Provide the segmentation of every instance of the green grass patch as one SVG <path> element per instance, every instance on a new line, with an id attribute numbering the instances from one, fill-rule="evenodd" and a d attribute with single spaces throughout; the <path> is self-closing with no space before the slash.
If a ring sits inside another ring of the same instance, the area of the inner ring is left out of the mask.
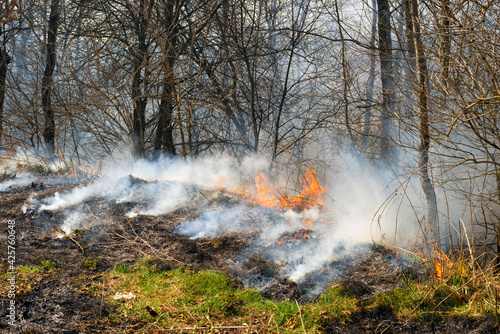
<path id="1" fill-rule="evenodd" d="M 56 266 L 56 265 L 52 260 L 48 259 L 41 259 L 40 262 L 42 267 L 48 270 L 54 270 Z"/>
<path id="2" fill-rule="evenodd" d="M 45 279 L 55 274 L 55 270 L 46 271 L 43 266 L 20 266 L 13 270 L 1 269 L 0 272 L 0 296 L 7 296 L 7 291 L 9 287 L 9 283 L 7 279 L 14 277 L 16 284 L 16 296 L 20 296 L 27 293 L 31 292 L 35 287 Z M 15 274 L 11 274 L 12 271 Z"/>
<path id="3" fill-rule="evenodd" d="M 500 301 L 496 301 L 498 297 L 494 293 L 499 286 L 498 278 L 492 277 L 485 279 L 484 272 L 481 279 L 474 279 L 470 272 L 464 272 L 459 275 L 455 272 L 445 279 L 441 280 L 431 280 L 423 282 L 408 281 L 405 288 L 393 288 L 391 291 L 374 296 L 365 303 L 368 308 L 375 308 L 381 305 L 390 307 L 398 318 L 408 318 L 419 321 L 445 321 L 450 318 L 490 316 L 496 316 L 496 306 Z"/>
<path id="4" fill-rule="evenodd" d="M 341 285 L 333 285 L 315 300 L 307 303 L 298 303 L 294 300 L 277 302 L 264 298 L 257 290 L 240 288 L 224 273 L 210 270 L 195 272 L 187 268 L 179 268 L 167 271 L 157 270 L 155 262 L 150 259 L 143 259 L 134 265 L 121 264 L 116 266 L 114 270 L 103 274 L 103 285 L 95 291 L 107 291 L 106 300 L 115 307 L 115 312 L 109 316 L 108 321 L 113 324 L 135 320 L 166 328 L 179 328 L 199 326 L 240 326 L 244 323 L 249 323 L 252 316 L 257 330 L 290 333 L 321 333 L 323 323 L 333 319 L 347 325 L 351 316 L 363 309 L 368 310 L 391 309 L 396 317 L 424 322 L 445 320 L 453 317 L 495 315 L 495 299 L 494 290 L 485 286 L 481 287 L 473 284 L 469 273 L 465 273 L 460 277 L 451 275 L 447 280 L 420 282 L 409 279 L 405 280 L 405 286 L 361 300 L 347 293 Z M 129 298 L 114 299 L 118 294 Z"/>
<path id="5" fill-rule="evenodd" d="M 88 258 L 84 260 L 84 263 L 83 263 L 86 268 L 90 270 L 94 270 L 97 269 L 98 264 L 99 266 L 100 260 L 97 258 Z"/>
<path id="6" fill-rule="evenodd" d="M 156 266 L 152 260 L 144 259 L 133 266 L 119 265 L 112 271 L 104 274 L 108 302 L 115 306 L 116 312 L 110 315 L 108 319 L 111 323 L 119 323 L 125 320 L 135 319 L 156 324 L 162 327 L 241 325 L 249 322 L 252 315 L 264 327 L 285 329 L 289 333 L 303 333 L 304 329 L 309 333 L 319 332 L 324 318 L 334 316 L 345 318 L 358 309 L 356 299 L 344 295 L 339 287 L 330 288 L 316 303 L 299 304 L 293 301 L 274 302 L 263 297 L 256 290 L 239 288 L 224 273 L 213 271 L 194 272 L 186 268 L 179 268 L 164 272 L 156 270 Z M 118 293 L 126 296 L 131 293 L 136 298 L 130 299 L 123 298 L 117 300 L 113 299 Z"/>

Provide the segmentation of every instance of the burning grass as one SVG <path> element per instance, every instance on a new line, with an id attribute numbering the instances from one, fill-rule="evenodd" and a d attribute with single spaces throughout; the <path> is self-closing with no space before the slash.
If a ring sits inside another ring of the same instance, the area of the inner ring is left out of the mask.
<path id="1" fill-rule="evenodd" d="M 276 209 L 281 211 L 292 210 L 298 212 L 314 208 L 319 208 L 325 211 L 325 194 L 327 189 L 319 184 L 315 174 L 308 166 L 303 180 L 299 181 L 302 189 L 299 194 L 290 196 L 283 192 L 269 180 L 269 176 L 261 171 L 254 180 L 254 186 L 244 189 L 240 188 L 237 192 L 242 196 L 247 203 L 264 207 Z"/>
<path id="2" fill-rule="evenodd" d="M 441 280 L 432 282 L 428 281 L 419 282 L 412 280 L 407 281 L 405 287 L 395 288 L 388 292 L 376 296 L 370 300 L 367 307 L 374 308 L 383 305 L 391 308 L 396 316 L 402 318 L 410 318 L 415 320 L 441 322 L 454 318 L 473 317 L 488 317 L 497 319 L 498 297 L 498 279 L 491 277 L 489 281 L 474 279 L 470 273 L 462 275 L 458 272 L 453 272 L 448 280 Z"/>
<path id="3" fill-rule="evenodd" d="M 497 318 L 498 277 L 492 272 L 471 270 L 466 260 L 455 260 L 437 252 L 431 261 L 436 275 L 424 274 L 425 266 L 400 256 L 389 248 L 363 243 L 349 244 L 334 228 L 333 219 L 324 212 L 324 189 L 318 182 L 313 172 L 309 169 L 297 195 L 286 195 L 261 174 L 245 194 L 228 191 L 220 185 L 216 188 L 194 186 L 184 183 L 164 181 L 150 181 L 128 176 L 112 180 L 96 179 L 84 185 L 62 185 L 57 182 L 43 186 L 20 185 L 1 194 L 0 212 L 3 217 L 18 217 L 20 238 L 17 250 L 19 255 L 19 308 L 24 321 L 38 331 L 56 325 L 62 330 L 77 328 L 86 332 L 144 332 L 177 330 L 200 331 L 302 333 L 380 332 L 390 327 L 392 332 L 451 333 L 469 332 L 480 325 L 470 325 L 465 331 L 455 330 L 456 319 L 465 322 L 478 318 L 487 324 L 486 331 L 493 330 L 492 319 Z M 177 208 L 168 206 L 170 212 L 163 212 L 155 194 L 168 194 L 173 189 L 186 196 Z M 88 229 L 74 229 L 66 234 L 59 229 L 70 217 L 78 228 L 88 225 Z M 25 203 L 39 203 L 24 213 Z M 59 199 L 63 205 L 37 210 L 44 206 L 53 205 Z M 79 311 L 90 316 L 77 318 Z M 68 201 L 73 194 L 78 200 Z M 47 309 L 64 311 L 50 313 Z"/>

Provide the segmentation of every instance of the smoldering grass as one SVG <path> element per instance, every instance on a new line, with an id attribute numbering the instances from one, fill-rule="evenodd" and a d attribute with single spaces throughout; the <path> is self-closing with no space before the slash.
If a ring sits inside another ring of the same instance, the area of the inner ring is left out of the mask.
<path id="1" fill-rule="evenodd" d="M 34 181 L 35 181 L 35 177 L 31 175 L 27 175 L 21 174 L 21 175 L 5 180 L 2 182 L 0 182 L 0 192 L 3 192 L 11 190 L 12 188 L 25 186 L 28 185 Z"/>

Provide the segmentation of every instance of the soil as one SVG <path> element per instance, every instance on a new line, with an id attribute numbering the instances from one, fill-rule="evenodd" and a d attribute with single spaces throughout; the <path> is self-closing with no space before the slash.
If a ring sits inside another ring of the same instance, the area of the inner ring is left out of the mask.
<path id="1" fill-rule="evenodd" d="M 133 202 L 114 203 L 99 199 L 85 201 L 85 210 L 89 213 L 87 226 L 75 232 L 71 237 L 61 237 L 58 228 L 63 223 L 64 211 L 23 212 L 23 206 L 30 196 L 41 199 L 72 188 L 78 185 L 69 183 L 47 184 L 40 181 L 31 185 L 9 189 L 0 194 L 0 215 L 2 231 L 6 231 L 9 218 L 15 220 L 17 238 L 15 266 L 39 266 L 42 260 L 50 260 L 55 264 L 57 274 L 45 273 L 43 279 L 32 282 L 32 290 L 15 296 L 18 315 L 14 332 L 43 333 L 105 333 L 138 332 L 146 325 L 138 321 L 113 326 L 105 320 L 112 308 L 103 298 L 92 294 L 88 289 L 91 284 L 102 281 L 101 273 L 123 263 L 130 264 L 145 256 L 155 259 L 158 270 L 166 270 L 181 266 L 187 266 L 195 270 L 210 269 L 227 272 L 233 279 L 236 286 L 250 285 L 259 286 L 263 296 L 276 300 L 296 300 L 300 302 L 310 298 L 308 281 L 298 284 L 279 276 L 279 270 L 273 262 L 258 255 L 249 256 L 245 252 L 248 243 L 259 234 L 254 231 L 236 234 L 227 233 L 220 237 L 192 239 L 188 236 L 177 233 L 176 229 L 182 222 L 194 220 L 201 214 L 198 209 L 202 200 L 205 207 L 214 207 L 233 204 L 230 196 L 208 197 L 202 194 L 195 203 L 161 216 L 139 216 L 127 219 L 126 214 L 140 204 L 141 198 Z M 402 275 L 421 275 L 421 272 L 408 273 L 394 253 L 368 245 L 362 245 L 362 250 L 351 257 L 330 264 L 331 269 L 316 274 L 331 278 L 331 283 L 341 284 L 347 292 L 362 299 L 387 290 L 400 283 Z M 325 319 L 323 327 L 325 333 L 495 333 L 493 322 L 486 318 L 482 320 L 462 319 L 443 324 L 417 323 L 397 319 L 389 308 L 372 311 L 363 310 L 344 324 L 334 318 Z M 2 300 L 0 308 L 0 332 L 12 329 L 6 321 L 8 300 L 2 287 Z M 7 247 L 0 247 L 3 272 L 7 271 Z M 0 235 L 0 245 L 7 245 L 7 232 Z M 95 269 L 85 265 L 90 260 L 95 262 Z M 308 229 L 298 233 L 312 233 Z"/>

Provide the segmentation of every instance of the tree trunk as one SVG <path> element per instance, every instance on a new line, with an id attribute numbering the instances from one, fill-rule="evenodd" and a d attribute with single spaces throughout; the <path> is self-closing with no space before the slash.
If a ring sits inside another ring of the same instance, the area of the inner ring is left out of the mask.
<path id="1" fill-rule="evenodd" d="M 450 57 L 451 50 L 450 19 L 451 13 L 449 0 L 443 0 L 441 6 L 442 20 L 438 26 L 440 26 L 440 53 L 439 51 L 440 69 L 441 92 L 440 94 L 441 102 L 440 106 L 442 115 L 448 113 L 448 101 L 449 78 Z M 448 235 L 449 233 L 449 249 L 453 251 L 453 234 L 452 225 L 449 223 Z M 447 123 L 446 121 L 441 121 L 438 125 L 440 135 L 446 133 Z M 443 161 L 440 167 L 440 172 L 443 173 L 446 171 L 445 161 Z M 438 148 L 441 153 L 445 148 L 442 146 Z M 500 245 L 500 239 L 498 244 Z"/>
<path id="2" fill-rule="evenodd" d="M 382 102 L 381 119 L 382 123 L 381 146 L 381 157 L 388 163 L 397 163 L 397 158 L 396 149 L 392 142 L 393 128 L 393 123 L 392 118 L 395 113 L 396 102 L 394 57 L 393 56 L 391 32 L 391 16 L 389 0 L 377 0 L 378 16 L 379 53 L 381 69 L 382 93 Z"/>
<path id="3" fill-rule="evenodd" d="M 428 112 L 427 89 L 427 73 L 426 62 L 421 35 L 417 0 L 411 0 L 410 9 L 413 32 L 412 36 L 414 41 L 417 70 L 417 76 L 418 88 L 417 88 L 419 108 L 420 130 L 419 163 L 419 170 L 422 187 L 426 198 L 428 210 L 427 219 L 432 232 L 428 234 L 428 242 L 433 242 L 437 250 L 441 250 L 439 227 L 437 219 L 437 213 L 435 191 L 430 176 L 429 148 L 431 139 Z"/>
<path id="4" fill-rule="evenodd" d="M 171 70 L 167 69 L 165 70 L 162 91 L 161 100 L 159 108 L 158 124 L 157 129 L 154 146 L 155 153 L 159 153 L 161 152 L 170 155 L 174 155 L 176 154 L 173 136 L 173 115 L 174 105 L 173 101 L 174 96 L 173 81 L 173 67 Z M 174 61 L 170 60 L 165 61 L 173 66 Z"/>
<path id="5" fill-rule="evenodd" d="M 145 14 L 146 8 L 146 0 L 141 0 L 139 4 L 138 15 L 136 19 L 136 32 L 138 40 L 138 46 L 133 52 L 133 74 L 131 92 L 131 96 L 133 104 L 132 131 L 133 153 L 134 157 L 144 157 L 145 151 L 145 111 L 147 103 L 147 98 L 144 97 L 143 90 L 144 83 L 143 76 L 147 55 L 146 33 L 147 25 Z"/>
<path id="6" fill-rule="evenodd" d="M 417 68 L 415 50 L 415 45 L 413 35 L 413 27 L 410 3 L 411 0 L 403 0 L 402 5 L 404 13 L 405 29 L 406 27 L 405 35 L 406 41 L 405 73 L 404 71 L 405 76 L 403 81 L 405 98 L 405 103 L 407 115 L 412 115 L 414 110 L 417 106 L 418 101 L 417 88 Z"/>
<path id="7" fill-rule="evenodd" d="M 145 150 L 144 136 L 145 110 L 145 100 L 142 96 L 142 91 L 141 87 L 142 79 L 142 62 L 138 59 L 134 59 L 134 71 L 132 83 L 132 90 L 133 112 L 133 123 L 132 121 L 133 131 L 132 137 L 133 143 L 133 155 L 136 157 L 143 157 Z"/>
<path id="8" fill-rule="evenodd" d="M 56 134 L 54 109 L 51 100 L 52 79 L 56 64 L 56 46 L 57 32 L 59 24 L 60 8 L 60 0 L 51 0 L 50 13 L 47 33 L 46 56 L 46 62 L 45 69 L 42 80 L 42 106 L 45 121 L 43 133 L 44 141 L 50 155 L 55 154 L 55 140 Z"/>
<path id="9" fill-rule="evenodd" d="M 155 138 L 154 147 L 155 155 L 161 152 L 170 155 L 175 155 L 176 153 L 173 136 L 173 113 L 175 106 L 175 77 L 174 68 L 176 60 L 176 51 L 178 28 L 178 16 L 177 9 L 171 1 L 167 1 L 165 9 L 165 18 L 164 27 L 166 34 L 164 43 L 163 56 L 164 57 L 162 66 L 163 78 L 163 84 L 159 112 L 157 129 Z"/>
<path id="10" fill-rule="evenodd" d="M 364 122 L 363 133 L 363 151 L 367 153 L 368 147 L 368 140 L 370 131 L 370 127 L 372 110 L 374 102 L 373 98 L 374 92 L 375 73 L 376 61 L 376 57 L 375 44 L 377 28 L 377 4 L 376 0 L 372 0 L 372 7 L 373 12 L 372 19 L 372 27 L 370 43 L 371 50 L 370 51 L 370 69 L 368 81 L 367 86 L 367 105 Z"/>
<path id="11" fill-rule="evenodd" d="M 7 67 L 11 60 L 4 47 L 0 47 L 0 147 L 2 146 L 3 142 L 4 135 L 3 130 L 3 108 L 5 96 L 6 85 L 6 81 Z"/>
<path id="12" fill-rule="evenodd" d="M 342 21 L 340 15 L 338 3 L 339 2 L 335 1 L 335 11 L 341 42 L 341 63 L 342 67 L 343 87 L 343 95 L 344 109 L 345 125 L 349 135 L 350 143 L 354 151 L 355 147 L 355 141 L 351 127 L 350 123 L 349 114 L 349 98 L 348 100 L 349 84 L 348 71 L 346 57 L 346 45 L 344 37 L 343 28 L 341 23 Z"/>
<path id="13" fill-rule="evenodd" d="M 451 44 L 450 27 L 450 5 L 449 0 L 443 0 L 442 5 L 442 16 L 440 44 L 440 60 L 441 66 L 440 75 L 444 91 L 443 97 L 446 98 L 446 92 L 445 92 L 448 87 L 449 79 L 450 55 Z M 442 104 L 446 105 L 446 100 L 444 100 Z"/>
<path id="14" fill-rule="evenodd" d="M 495 224 L 496 244 L 496 255 L 494 263 L 495 263 L 495 272 L 498 273 L 500 272 L 500 222 L 496 221 L 498 222 Z M 496 165 L 495 164 L 496 174 L 495 172 L 496 179 L 496 183 L 497 199 L 500 204 L 500 170 L 498 170 L 498 166 Z"/>

